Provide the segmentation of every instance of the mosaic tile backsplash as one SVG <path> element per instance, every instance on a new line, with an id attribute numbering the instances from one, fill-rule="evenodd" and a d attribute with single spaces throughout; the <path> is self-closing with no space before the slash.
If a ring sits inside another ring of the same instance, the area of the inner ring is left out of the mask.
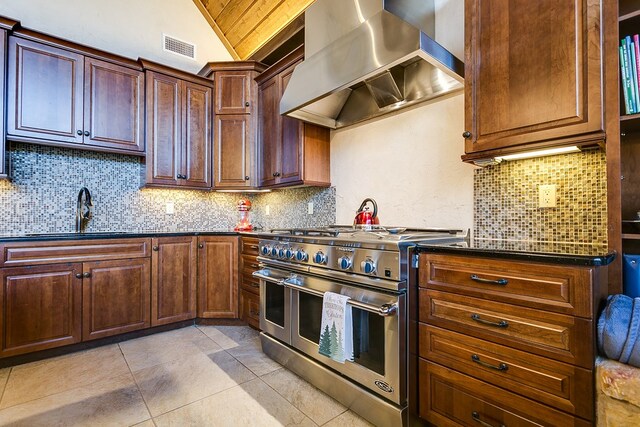
<path id="1" fill-rule="evenodd" d="M 236 204 L 241 197 L 248 197 L 252 202 L 251 218 L 254 225 L 261 225 L 266 228 L 317 226 L 335 223 L 335 189 L 301 188 L 249 195 L 245 194 L 179 190 L 139 189 L 142 164 L 138 157 L 14 143 L 10 151 L 12 181 L 0 181 L 0 235 L 18 235 L 30 233 L 70 232 L 75 230 L 75 218 L 77 195 L 81 187 L 85 186 L 90 190 L 94 204 L 93 217 L 86 228 L 87 232 L 115 231 L 152 232 L 226 230 L 232 228 L 238 220 Z M 174 202 L 174 214 L 165 214 L 167 202 Z M 308 202 L 314 202 L 314 215 L 307 215 Z M 265 206 L 270 204 L 270 215 L 265 215 Z"/>
<path id="2" fill-rule="evenodd" d="M 496 239 L 528 241 L 607 244 L 606 171 L 605 153 L 599 150 L 570 154 L 506 162 L 474 171 L 474 236 L 478 239 Z M 538 208 L 538 185 L 556 184 L 556 208 Z"/>

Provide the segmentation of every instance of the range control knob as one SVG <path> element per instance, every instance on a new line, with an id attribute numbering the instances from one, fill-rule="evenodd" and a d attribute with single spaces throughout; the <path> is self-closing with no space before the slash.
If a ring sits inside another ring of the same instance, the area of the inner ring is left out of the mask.
<path id="1" fill-rule="evenodd" d="M 291 248 L 287 248 L 285 252 L 285 259 L 294 259 L 295 255 L 294 256 L 294 252 Z"/>
<path id="2" fill-rule="evenodd" d="M 308 255 L 307 254 L 304 250 L 300 249 L 296 251 L 295 252 L 295 259 L 298 261 L 302 262 L 307 260 L 308 259 Z"/>
<path id="3" fill-rule="evenodd" d="M 278 251 L 278 257 L 282 259 L 284 259 L 286 256 L 286 252 L 285 248 L 280 247 Z"/>
<path id="4" fill-rule="evenodd" d="M 261 254 L 265 256 L 269 255 L 271 251 L 271 247 L 267 245 L 263 245 L 261 248 Z"/>
<path id="5" fill-rule="evenodd" d="M 350 269 L 352 265 L 352 261 L 349 257 L 345 256 L 342 256 L 339 260 L 339 266 L 342 270 L 346 270 Z"/>
<path id="6" fill-rule="evenodd" d="M 375 272 L 376 270 L 376 265 L 374 260 L 370 258 L 368 258 L 363 261 L 362 260 L 361 267 L 362 271 L 367 274 L 371 274 Z"/>
<path id="7" fill-rule="evenodd" d="M 278 247 L 275 247 L 275 246 L 271 248 L 271 254 L 269 254 L 273 257 L 277 257 L 278 253 Z"/>
<path id="8" fill-rule="evenodd" d="M 314 256 L 314 259 L 313 257 L 314 262 L 318 264 L 322 264 L 326 263 L 326 256 L 322 251 L 318 251 Z"/>

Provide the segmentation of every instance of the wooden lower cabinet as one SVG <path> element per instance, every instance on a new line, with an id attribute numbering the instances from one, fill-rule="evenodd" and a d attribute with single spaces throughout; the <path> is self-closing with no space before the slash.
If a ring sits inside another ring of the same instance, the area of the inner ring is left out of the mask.
<path id="1" fill-rule="evenodd" d="M 83 315 L 82 336 L 83 341 L 101 338 L 146 328 L 151 327 L 150 316 L 150 261 L 147 257 L 143 259 L 131 259 L 83 263 L 82 317 Z"/>
<path id="2" fill-rule="evenodd" d="M 240 315 L 241 319 L 247 322 L 251 326 L 259 330 L 260 324 L 260 295 L 249 291 L 243 288 L 240 292 Z"/>
<path id="3" fill-rule="evenodd" d="M 196 314 L 197 264 L 197 238 L 190 236 L 154 238 L 152 242 L 152 274 L 151 297 L 151 326 L 157 326 L 195 318 Z"/>
<path id="4" fill-rule="evenodd" d="M 0 301 L 3 305 L 0 315 L 0 331 L 2 339 L 1 357 L 11 356 L 72 344 L 81 341 L 81 326 L 82 264 L 78 263 L 0 269 L 2 284 L 0 291 Z"/>
<path id="5" fill-rule="evenodd" d="M 238 318 L 238 236 L 199 236 L 198 244 L 198 317 L 205 318 Z"/>

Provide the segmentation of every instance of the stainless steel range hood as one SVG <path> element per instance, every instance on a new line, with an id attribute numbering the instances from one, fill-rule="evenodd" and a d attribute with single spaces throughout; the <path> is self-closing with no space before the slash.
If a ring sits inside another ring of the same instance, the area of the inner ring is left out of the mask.
<path id="1" fill-rule="evenodd" d="M 463 89 L 464 64 L 434 40 L 435 26 L 435 11 L 434 0 L 317 0 L 305 11 L 305 59 L 294 71 L 281 100 L 279 113 L 308 122 L 332 128 L 339 128 L 430 99 Z"/>

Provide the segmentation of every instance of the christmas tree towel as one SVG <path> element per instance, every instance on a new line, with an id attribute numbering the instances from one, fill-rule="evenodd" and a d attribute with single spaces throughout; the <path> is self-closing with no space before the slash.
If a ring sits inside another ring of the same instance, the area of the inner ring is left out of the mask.
<path id="1" fill-rule="evenodd" d="M 350 297 L 335 293 L 325 292 L 323 299 L 323 305 L 321 329 L 321 333 L 319 345 L 319 353 L 341 363 L 347 360 L 353 361 L 353 343 L 352 320 L 352 313 L 351 306 L 346 304 Z"/>

